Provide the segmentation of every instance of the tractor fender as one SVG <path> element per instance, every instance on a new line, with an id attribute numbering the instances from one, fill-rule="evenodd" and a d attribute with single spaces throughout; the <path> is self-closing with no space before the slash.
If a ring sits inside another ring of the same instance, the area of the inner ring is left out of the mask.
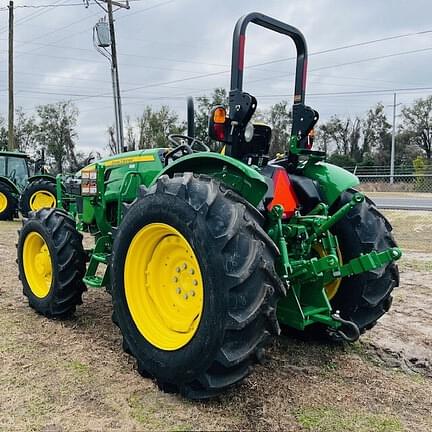
<path id="1" fill-rule="evenodd" d="M 266 194 L 268 187 L 265 177 L 253 168 L 236 159 L 218 153 L 200 152 L 186 156 L 175 161 L 162 170 L 156 178 L 152 181 L 151 185 L 155 184 L 158 178 L 165 174 L 171 177 L 176 173 L 191 172 L 199 174 L 206 174 L 211 177 L 216 179 L 235 191 L 254 206 L 258 205 Z"/>
<path id="2" fill-rule="evenodd" d="M 305 164 L 302 174 L 306 177 L 316 181 L 319 185 L 326 203 L 330 206 L 339 198 L 342 193 L 348 189 L 356 186 L 360 184 L 358 177 L 346 170 L 338 166 L 324 162 L 317 162 L 309 162 Z"/>
<path id="3" fill-rule="evenodd" d="M 4 176 L 0 176 L 0 183 L 4 183 L 5 184 L 9 187 L 11 188 L 13 194 L 19 195 L 20 193 L 20 192 L 16 184 L 15 184 L 8 178 Z"/>
<path id="4" fill-rule="evenodd" d="M 44 179 L 51 182 L 56 183 L 56 179 L 54 176 L 47 174 L 36 174 L 38 175 L 31 176 L 28 180 L 28 184 L 40 179 Z"/>

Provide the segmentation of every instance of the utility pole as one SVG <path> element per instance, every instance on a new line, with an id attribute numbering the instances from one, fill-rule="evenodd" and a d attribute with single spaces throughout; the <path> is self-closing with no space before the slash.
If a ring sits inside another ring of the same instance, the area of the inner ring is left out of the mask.
<path id="1" fill-rule="evenodd" d="M 122 2 L 111 0 L 100 0 L 107 4 L 107 8 L 103 7 L 97 0 L 96 3 L 107 13 L 108 17 L 109 36 L 103 31 L 99 35 L 99 27 L 105 23 L 104 19 L 100 20 L 98 24 L 94 27 L 93 34 L 93 40 L 96 50 L 110 61 L 111 65 L 111 70 L 114 104 L 114 108 L 116 128 L 116 152 L 119 153 L 126 151 L 124 144 L 124 138 L 123 121 L 121 97 L 119 77 L 116 40 L 113 13 L 113 5 L 121 8 L 130 9 L 129 0 L 124 3 Z M 89 6 L 90 0 L 84 0 L 87 8 Z M 111 52 L 109 55 L 106 48 L 110 46 L 111 48 Z M 98 41 L 95 38 L 95 32 L 96 32 Z"/>
<path id="2" fill-rule="evenodd" d="M 118 125 L 117 130 L 117 137 L 118 153 L 124 152 L 124 137 L 123 126 L 122 109 L 120 89 L 118 68 L 117 53 L 116 41 L 114 24 L 113 9 L 113 4 L 112 0 L 106 0 L 108 8 L 108 17 L 110 30 L 111 42 L 112 73 L 113 78 L 113 82 L 114 100 Z"/>
<path id="3" fill-rule="evenodd" d="M 393 123 L 392 132 L 391 149 L 390 170 L 390 184 L 394 184 L 394 174 L 395 152 L 395 146 L 396 124 L 396 93 L 394 93 L 393 98 Z"/>
<path id="4" fill-rule="evenodd" d="M 130 9 L 129 0 L 123 2 L 111 0 L 100 0 L 107 4 L 107 9 L 96 0 L 94 1 L 108 14 L 108 20 L 109 36 L 105 25 L 107 24 L 104 17 L 94 26 L 93 33 L 93 42 L 96 50 L 110 61 L 113 91 L 116 128 L 116 153 L 120 153 L 126 150 L 124 144 L 124 139 L 123 122 L 121 96 L 119 79 L 117 53 L 116 39 L 115 32 L 113 12 L 113 5 L 125 9 Z M 91 0 L 83 0 L 87 8 Z M 111 53 L 108 53 L 106 47 L 111 47 Z"/>
<path id="5" fill-rule="evenodd" d="M 13 80 L 14 76 L 13 63 L 14 55 L 13 57 L 14 19 L 14 2 L 11 0 L 9 3 L 9 49 L 8 72 L 8 96 L 9 100 L 8 123 L 8 150 L 11 151 L 15 150 L 14 127 L 14 87 Z"/>

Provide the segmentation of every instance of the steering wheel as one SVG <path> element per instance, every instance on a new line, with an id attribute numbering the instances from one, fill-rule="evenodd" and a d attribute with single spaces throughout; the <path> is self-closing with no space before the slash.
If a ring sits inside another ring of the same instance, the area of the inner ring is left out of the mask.
<path id="1" fill-rule="evenodd" d="M 187 155 L 199 151 L 199 150 L 192 148 L 197 145 L 206 152 L 210 151 L 210 148 L 199 140 L 198 139 L 179 134 L 172 134 L 168 136 L 169 142 L 175 146 L 174 148 L 165 155 L 165 166 L 168 166 L 170 159 L 174 160 Z M 187 144 L 191 141 L 191 144 Z"/>
<path id="2" fill-rule="evenodd" d="M 177 146 L 183 145 L 185 141 L 187 142 L 189 147 L 194 151 L 203 151 L 210 152 L 210 148 L 200 140 L 196 138 L 190 137 L 185 135 L 177 134 L 172 134 L 168 136 L 168 140 L 173 144 Z M 195 148 L 193 147 L 197 146 L 200 148 Z"/>

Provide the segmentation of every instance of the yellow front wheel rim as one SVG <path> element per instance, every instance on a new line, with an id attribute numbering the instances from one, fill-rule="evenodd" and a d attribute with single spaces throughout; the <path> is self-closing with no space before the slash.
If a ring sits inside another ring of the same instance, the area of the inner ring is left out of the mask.
<path id="1" fill-rule="evenodd" d="M 126 301 L 133 320 L 138 330 L 149 343 L 162 350 L 171 351 L 182 348 L 189 343 L 197 331 L 203 310 L 204 294 L 203 282 L 199 263 L 191 246 L 182 234 L 170 225 L 159 223 L 152 223 L 141 229 L 134 237 L 129 247 L 125 262 L 124 273 L 124 280 Z"/>
<path id="2" fill-rule="evenodd" d="M 6 210 L 8 203 L 8 201 L 7 197 L 4 193 L 0 192 L 0 213 L 2 213 Z"/>
<path id="3" fill-rule="evenodd" d="M 50 192 L 46 190 L 41 190 L 43 191 L 38 191 L 32 194 L 30 198 L 29 204 L 32 211 L 36 211 L 42 208 L 52 208 L 56 207 L 56 197 Z"/>
<path id="4" fill-rule="evenodd" d="M 39 298 L 45 298 L 48 294 L 50 290 L 52 282 L 52 262 L 50 253 L 47 244 L 41 235 L 37 232 L 30 232 L 25 239 L 23 247 L 23 263 L 25 276 L 32 293 Z"/>

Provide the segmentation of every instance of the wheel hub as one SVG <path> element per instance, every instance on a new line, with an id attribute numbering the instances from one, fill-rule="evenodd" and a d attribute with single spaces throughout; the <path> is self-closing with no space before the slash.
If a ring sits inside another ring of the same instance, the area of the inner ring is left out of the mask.
<path id="1" fill-rule="evenodd" d="M 24 241 L 23 250 L 23 263 L 25 276 L 28 284 L 33 294 L 39 298 L 43 298 L 47 296 L 50 290 L 52 281 L 52 262 L 50 253 L 47 245 L 42 235 L 35 231 L 29 233 Z"/>
<path id="2" fill-rule="evenodd" d="M 32 211 L 36 211 L 42 208 L 52 208 L 56 207 L 56 197 L 50 192 L 45 190 L 43 191 L 38 191 L 33 194 L 30 199 L 29 204 Z"/>
<path id="3" fill-rule="evenodd" d="M 168 225 L 155 223 L 145 227 L 136 234 L 129 248 L 125 264 L 125 289 L 127 302 L 133 319 L 139 331 L 149 342 L 161 349 L 168 350 L 178 349 L 186 345 L 193 337 L 198 327 L 203 309 L 203 283 L 199 264 L 190 244 L 177 230 Z"/>
<path id="4" fill-rule="evenodd" d="M 40 252 L 36 255 L 35 260 L 35 267 L 38 274 L 45 277 L 45 276 L 51 272 L 50 265 L 51 267 L 51 263 L 50 256 L 48 250 L 46 246 L 43 246 Z"/>

